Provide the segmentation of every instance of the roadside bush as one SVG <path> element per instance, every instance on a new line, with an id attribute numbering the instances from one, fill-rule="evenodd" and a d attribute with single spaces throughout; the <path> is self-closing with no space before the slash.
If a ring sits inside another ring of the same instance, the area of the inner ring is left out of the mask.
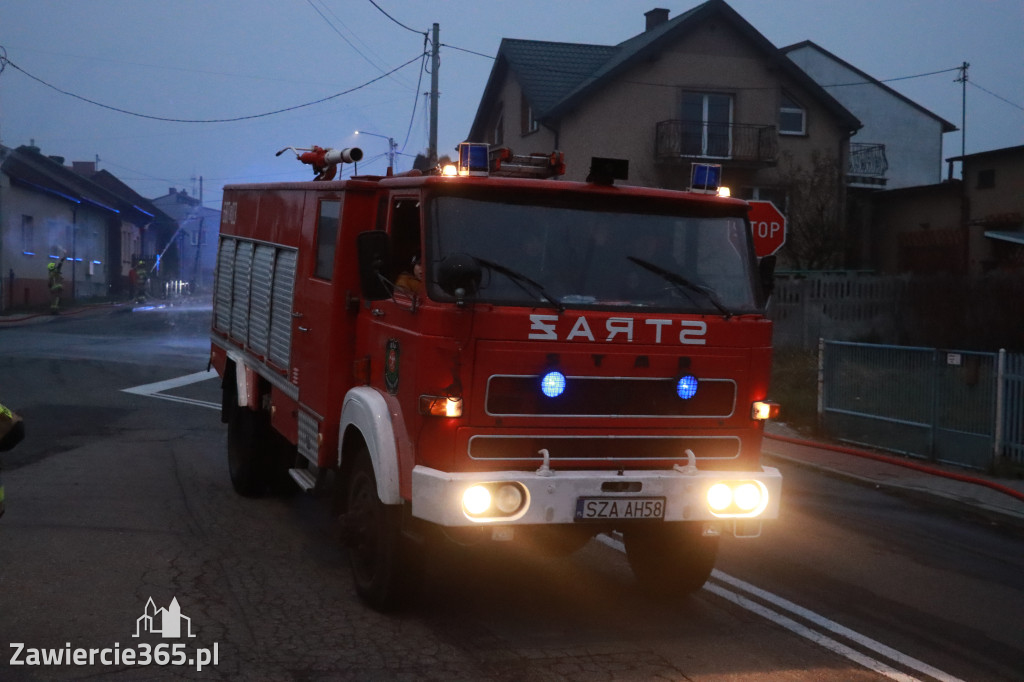
<path id="1" fill-rule="evenodd" d="M 781 404 L 780 421 L 801 432 L 809 435 L 817 432 L 817 368 L 818 360 L 816 351 L 807 351 L 793 348 L 775 349 L 774 355 L 771 387 L 769 394 L 770 398 Z"/>

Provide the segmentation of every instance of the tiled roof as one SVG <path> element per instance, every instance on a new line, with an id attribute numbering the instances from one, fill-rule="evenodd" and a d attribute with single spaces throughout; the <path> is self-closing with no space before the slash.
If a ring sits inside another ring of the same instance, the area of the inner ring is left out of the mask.
<path id="1" fill-rule="evenodd" d="M 610 46 L 549 42 L 513 39 L 503 39 L 499 51 L 516 75 L 527 97 L 538 115 L 542 115 L 596 73 L 617 51 L 616 47 Z"/>
<path id="2" fill-rule="evenodd" d="M 56 160 L 43 155 L 34 147 L 22 146 L 7 153 L 2 165 L 2 171 L 16 184 L 59 197 L 74 204 L 86 204 L 107 212 L 120 215 L 123 219 L 141 224 L 151 221 L 156 217 L 167 217 L 112 175 L 104 171 L 99 171 L 90 178 L 76 172 Z"/>
<path id="3" fill-rule="evenodd" d="M 722 16 L 771 61 L 810 92 L 845 125 L 852 129 L 861 127 L 860 121 L 783 54 L 723 0 L 709 0 L 696 7 L 614 46 L 503 39 L 470 132 L 470 139 L 482 139 L 486 103 L 494 99 L 507 71 L 512 70 L 533 108 L 534 115 L 539 119 L 556 118 L 574 106 L 617 74 L 656 53 L 713 16 Z"/>

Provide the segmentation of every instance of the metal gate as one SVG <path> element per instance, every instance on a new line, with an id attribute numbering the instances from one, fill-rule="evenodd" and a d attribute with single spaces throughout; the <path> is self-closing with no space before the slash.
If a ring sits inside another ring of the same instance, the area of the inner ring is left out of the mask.
<path id="1" fill-rule="evenodd" d="M 997 408 L 1000 413 L 998 417 L 996 437 L 996 455 L 1010 463 L 1024 467 L 1024 354 L 1007 354 L 1001 351 L 999 367 L 1001 379 L 999 392 L 997 396 Z"/>
<path id="2" fill-rule="evenodd" d="M 1024 356 L 967 351 L 829 341 L 821 341 L 819 356 L 819 415 L 826 430 L 841 440 L 977 469 L 991 469 L 999 456 L 1024 465 L 1024 426 L 1021 422 L 1024 399 Z"/>

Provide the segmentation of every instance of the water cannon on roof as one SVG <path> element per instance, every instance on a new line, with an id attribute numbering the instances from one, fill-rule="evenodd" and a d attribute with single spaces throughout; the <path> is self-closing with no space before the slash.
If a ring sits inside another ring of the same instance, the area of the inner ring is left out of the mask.
<path id="1" fill-rule="evenodd" d="M 340 149 L 324 148 L 315 145 L 309 148 L 303 148 L 287 147 L 277 152 L 275 156 L 279 156 L 284 152 L 290 150 L 296 154 L 296 158 L 301 162 L 312 166 L 315 174 L 314 180 L 321 181 L 331 180 L 335 177 L 338 163 L 356 163 L 364 157 L 361 149 L 357 147 Z"/>

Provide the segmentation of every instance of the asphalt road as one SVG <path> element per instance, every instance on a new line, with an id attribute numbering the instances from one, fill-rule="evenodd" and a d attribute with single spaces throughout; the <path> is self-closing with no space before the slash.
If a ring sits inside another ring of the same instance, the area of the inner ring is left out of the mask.
<path id="1" fill-rule="evenodd" d="M 755 540 L 725 540 L 716 573 L 704 590 L 680 603 L 657 603 L 640 595 L 615 538 L 593 543 L 566 560 L 455 548 L 434 557 L 422 597 L 406 614 L 381 616 L 357 601 L 326 499 L 303 496 L 250 500 L 234 495 L 228 477 L 217 380 L 195 374 L 206 369 L 208 310 L 172 309 L 73 317 L 26 327 L 0 328 L 0 399 L 25 415 L 28 433 L 25 442 L 1 457 L 9 511 L 0 522 L 0 679 L 117 679 L 590 680 L 838 680 L 917 679 L 1010 680 L 1024 678 L 1024 539 L 1019 534 L 798 468 L 786 468 L 782 517 Z M 155 609 L 170 609 L 174 599 L 184 617 L 185 635 L 172 640 L 149 632 Z M 181 385 L 159 383 L 183 377 Z"/>

